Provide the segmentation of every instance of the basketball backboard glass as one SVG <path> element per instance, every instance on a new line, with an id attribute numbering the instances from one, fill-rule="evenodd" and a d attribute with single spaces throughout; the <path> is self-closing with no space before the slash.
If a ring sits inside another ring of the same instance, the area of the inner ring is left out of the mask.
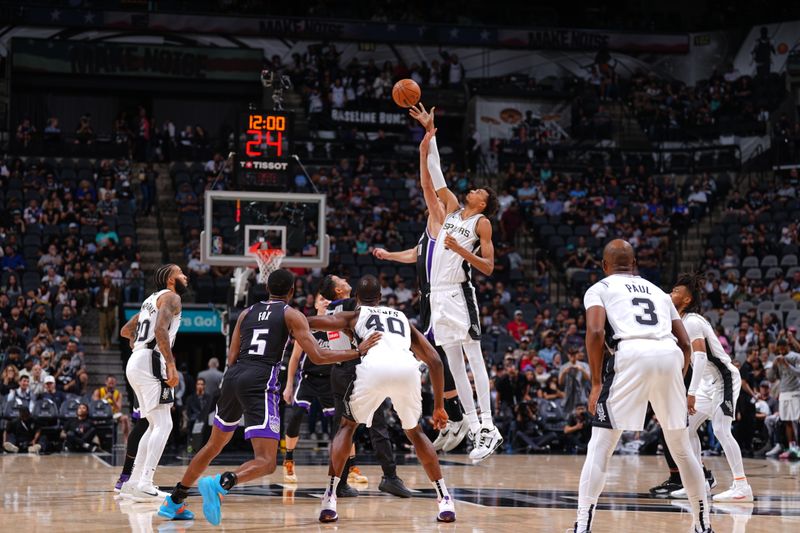
<path id="1" fill-rule="evenodd" d="M 204 230 L 201 235 L 201 261 L 210 265 L 255 266 L 255 258 L 247 252 L 255 242 L 267 243 L 270 248 L 280 248 L 286 253 L 281 266 L 312 268 L 328 266 L 329 244 L 325 226 L 326 196 L 319 194 L 258 192 L 251 191 L 205 191 Z"/>

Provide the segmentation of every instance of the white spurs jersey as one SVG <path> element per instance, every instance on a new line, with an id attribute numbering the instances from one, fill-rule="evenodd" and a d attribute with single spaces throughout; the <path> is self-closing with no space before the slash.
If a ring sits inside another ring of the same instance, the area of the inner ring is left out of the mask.
<path id="1" fill-rule="evenodd" d="M 155 328 L 159 311 L 157 304 L 158 298 L 169 290 L 165 289 L 151 294 L 143 303 L 138 318 L 134 351 L 141 349 L 156 349 Z M 174 345 L 174 342 L 181 323 L 181 313 L 173 317 L 170 323 L 169 332 L 170 346 Z"/>
<path id="2" fill-rule="evenodd" d="M 706 351 L 708 362 L 705 366 L 701 387 L 706 389 L 721 388 L 730 376 L 739 376 L 739 370 L 733 365 L 729 356 L 725 351 L 711 325 L 704 317 L 695 313 L 687 313 L 682 319 L 689 338 L 691 342 L 699 339 L 704 340 L 707 346 Z"/>
<path id="3" fill-rule="evenodd" d="M 361 306 L 355 329 L 355 333 L 358 339 L 363 340 L 367 338 L 374 332 L 379 332 L 383 335 L 378 342 L 364 357 L 364 361 L 372 361 L 379 358 L 389 361 L 400 361 L 417 363 L 416 359 L 411 350 L 411 327 L 406 316 L 401 311 L 381 306 L 377 307 Z"/>
<path id="4" fill-rule="evenodd" d="M 445 248 L 445 239 L 447 235 L 453 236 L 462 247 L 476 254 L 480 246 L 480 240 L 476 231 L 477 224 L 484 215 L 476 214 L 466 219 L 462 219 L 463 208 L 452 213 L 446 217 L 439 234 L 436 239 L 433 255 L 430 279 L 431 287 L 435 288 L 447 285 L 458 284 L 471 280 L 472 267 L 466 260 L 453 251 Z"/>
<path id="5" fill-rule="evenodd" d="M 613 350 L 619 341 L 633 339 L 651 339 L 656 340 L 673 339 L 671 321 L 681 319 L 669 296 L 657 286 L 639 276 L 624 274 L 613 274 L 598 282 L 588 289 L 584 297 L 585 310 L 595 306 L 605 307 L 607 324 L 606 344 Z"/>

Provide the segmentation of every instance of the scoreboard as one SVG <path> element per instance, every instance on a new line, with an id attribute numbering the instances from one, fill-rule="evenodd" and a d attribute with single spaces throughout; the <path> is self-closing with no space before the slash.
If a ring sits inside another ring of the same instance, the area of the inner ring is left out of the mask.
<path id="1" fill-rule="evenodd" d="M 266 111 L 253 111 L 241 115 L 237 137 L 240 141 L 238 160 L 236 166 L 236 181 L 239 188 L 251 190 L 283 188 L 289 185 L 291 163 L 290 144 L 293 140 L 293 118 L 290 113 Z"/>

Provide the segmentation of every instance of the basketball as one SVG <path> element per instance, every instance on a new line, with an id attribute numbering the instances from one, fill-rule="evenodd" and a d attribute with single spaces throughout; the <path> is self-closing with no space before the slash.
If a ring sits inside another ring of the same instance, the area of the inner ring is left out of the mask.
<path id="1" fill-rule="evenodd" d="M 419 86 L 413 79 L 402 79 L 395 84 L 392 90 L 392 98 L 397 105 L 404 108 L 408 108 L 418 103 L 421 96 L 421 91 Z"/>

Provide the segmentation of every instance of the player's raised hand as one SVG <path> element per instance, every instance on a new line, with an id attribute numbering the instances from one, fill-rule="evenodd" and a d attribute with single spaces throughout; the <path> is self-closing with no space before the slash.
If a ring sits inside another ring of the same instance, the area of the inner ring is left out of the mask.
<path id="1" fill-rule="evenodd" d="M 438 430 L 444 429 L 448 420 L 448 416 L 444 408 L 439 408 L 433 410 L 432 419 L 433 427 Z"/>
<path id="2" fill-rule="evenodd" d="M 380 341 L 382 334 L 377 332 L 375 332 L 366 339 L 361 342 L 358 346 L 358 350 L 362 356 L 364 355 L 374 346 Z"/>
<path id="3" fill-rule="evenodd" d="M 411 117 L 420 122 L 421 125 L 428 131 L 434 130 L 434 117 L 435 105 L 430 111 L 426 111 L 423 104 L 420 101 L 419 103 L 409 108 L 409 113 Z"/>
<path id="4" fill-rule="evenodd" d="M 426 133 L 421 142 L 419 148 L 420 152 L 420 156 L 422 160 L 427 160 L 427 157 L 430 150 L 430 145 L 431 139 L 435 136 L 437 129 L 435 128 Z"/>

